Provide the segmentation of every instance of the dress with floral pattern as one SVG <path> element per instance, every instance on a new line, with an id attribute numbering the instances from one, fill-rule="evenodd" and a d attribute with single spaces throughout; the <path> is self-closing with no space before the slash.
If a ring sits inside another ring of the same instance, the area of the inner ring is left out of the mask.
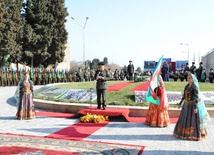
<path id="1" fill-rule="evenodd" d="M 179 138 L 187 140 L 199 140 L 205 137 L 206 135 L 206 129 L 204 128 L 200 129 L 200 124 L 199 113 L 195 113 L 195 109 L 197 109 L 198 103 L 198 89 L 195 84 L 190 85 L 188 84 L 187 84 L 184 90 L 184 94 L 182 98 L 183 103 L 179 118 L 176 124 L 174 131 L 174 135 Z"/>
<path id="2" fill-rule="evenodd" d="M 168 108 L 164 108 L 159 105 L 151 103 L 150 102 L 149 108 L 147 112 L 145 123 L 147 125 L 149 125 L 155 127 L 165 127 L 169 125 L 170 123 L 170 121 L 168 113 Z M 162 93 L 163 91 L 161 90 L 165 88 L 162 87 L 157 87 L 155 90 L 156 93 L 159 98 L 164 95 Z"/>
<path id="3" fill-rule="evenodd" d="M 34 104 L 33 101 L 33 85 L 31 81 L 27 82 L 26 81 L 22 81 L 20 84 L 19 97 L 19 101 L 18 108 L 16 116 L 18 119 L 22 120 L 35 118 L 36 115 L 35 110 Z"/>

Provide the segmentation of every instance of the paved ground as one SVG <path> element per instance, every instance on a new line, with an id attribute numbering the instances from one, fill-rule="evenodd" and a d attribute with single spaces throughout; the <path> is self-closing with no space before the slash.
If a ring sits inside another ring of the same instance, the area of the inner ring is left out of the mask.
<path id="1" fill-rule="evenodd" d="M 107 142 L 129 144 L 146 146 L 143 155 L 172 155 L 170 154 L 179 155 L 214 155 L 214 118 L 212 118 L 207 128 L 209 134 L 207 138 L 201 141 L 187 141 L 181 140 L 176 138 L 172 135 L 175 124 L 171 124 L 168 128 L 154 128 L 146 126 L 142 123 L 115 122 L 110 122 L 107 126 L 102 128 L 94 133 L 90 136 L 85 139 L 86 140 L 98 141 Z M 20 121 L 15 118 L 16 111 L 15 100 L 13 96 L 17 87 L 0 87 L 0 133 L 9 133 L 31 135 L 39 136 L 43 136 L 48 135 L 52 133 L 70 125 L 78 121 L 77 119 L 69 119 L 46 117 L 38 117 L 32 120 Z"/>

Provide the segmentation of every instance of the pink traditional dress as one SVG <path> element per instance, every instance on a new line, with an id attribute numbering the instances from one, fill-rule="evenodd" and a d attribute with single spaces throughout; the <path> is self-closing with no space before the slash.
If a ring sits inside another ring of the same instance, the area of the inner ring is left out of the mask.
<path id="1" fill-rule="evenodd" d="M 31 81 L 21 81 L 19 87 L 19 99 L 18 108 L 16 116 L 18 119 L 23 120 L 35 118 L 36 115 L 33 101 L 33 85 Z"/>

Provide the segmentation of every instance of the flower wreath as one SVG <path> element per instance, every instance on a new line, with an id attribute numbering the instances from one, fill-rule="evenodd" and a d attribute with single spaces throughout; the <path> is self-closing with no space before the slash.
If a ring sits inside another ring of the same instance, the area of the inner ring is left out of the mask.
<path id="1" fill-rule="evenodd" d="M 86 123 L 91 123 L 89 122 L 98 123 L 105 121 L 109 120 L 108 119 L 108 116 L 97 115 L 95 114 L 87 113 L 87 114 L 81 117 L 80 116 L 80 121 Z"/>

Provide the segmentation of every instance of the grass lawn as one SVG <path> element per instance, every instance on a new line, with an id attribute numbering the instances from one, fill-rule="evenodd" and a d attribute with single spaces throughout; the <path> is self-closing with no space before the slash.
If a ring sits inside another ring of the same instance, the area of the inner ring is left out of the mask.
<path id="1" fill-rule="evenodd" d="M 119 105 L 138 106 L 146 106 L 149 104 L 145 103 L 136 103 L 135 100 L 135 93 L 131 91 L 130 90 L 135 87 L 144 82 L 135 82 L 121 90 L 122 91 L 114 92 L 107 92 L 107 105 Z M 56 85 L 53 87 L 72 89 L 88 89 L 93 88 L 95 91 L 96 83 L 94 82 L 71 82 L 73 83 L 69 83 Z M 164 82 L 166 91 L 171 91 L 182 92 L 187 82 L 182 82 L 178 81 L 176 82 L 173 81 L 169 82 Z M 214 84 L 206 83 L 200 83 L 200 87 L 201 91 L 214 91 Z M 122 82 L 124 81 L 109 81 L 107 82 L 108 86 L 118 83 Z M 60 100 L 62 102 L 68 102 L 70 101 L 62 100 L 64 101 Z M 96 104 L 96 101 L 94 101 L 93 104 Z"/>

